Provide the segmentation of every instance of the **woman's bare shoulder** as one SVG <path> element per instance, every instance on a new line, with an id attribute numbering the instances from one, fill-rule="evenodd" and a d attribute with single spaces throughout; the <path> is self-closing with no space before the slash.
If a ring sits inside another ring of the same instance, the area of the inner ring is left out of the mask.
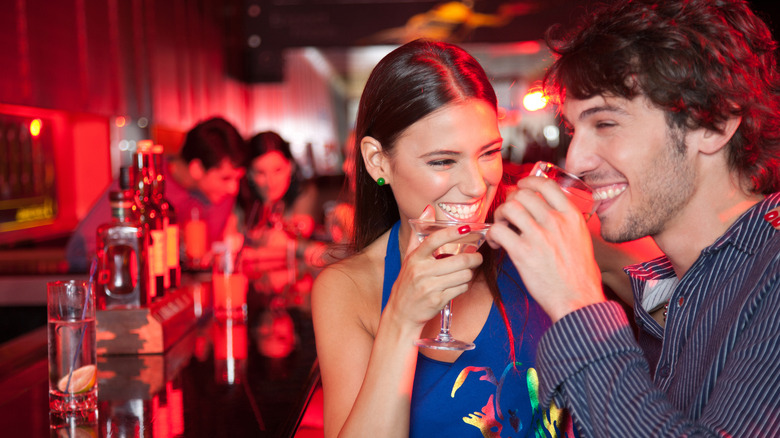
<path id="1" fill-rule="evenodd" d="M 384 248 L 386 248 L 386 237 L 382 236 L 375 241 L 364 250 L 329 265 L 320 273 L 319 273 L 315 282 L 315 287 L 319 284 L 331 286 L 341 286 L 348 289 L 354 287 L 363 290 L 369 285 L 375 284 L 377 280 L 381 280 L 384 274 Z"/>
<path id="2" fill-rule="evenodd" d="M 312 292 L 313 305 L 324 309 L 329 308 L 352 309 L 352 312 L 364 317 L 378 316 L 380 312 L 382 288 L 384 272 L 384 252 L 386 247 L 387 237 L 383 235 L 362 251 L 344 259 L 329 265 L 316 277 Z"/>

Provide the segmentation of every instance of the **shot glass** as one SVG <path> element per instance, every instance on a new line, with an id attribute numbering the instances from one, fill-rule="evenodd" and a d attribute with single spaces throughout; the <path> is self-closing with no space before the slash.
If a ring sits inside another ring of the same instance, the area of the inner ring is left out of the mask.
<path id="1" fill-rule="evenodd" d="M 214 313 L 216 319 L 220 321 L 231 320 L 235 322 L 245 322 L 247 314 L 247 298 L 248 280 L 235 253 L 226 250 L 215 252 L 213 261 L 212 282 Z"/>
<path id="2" fill-rule="evenodd" d="M 96 319 L 94 294 L 90 283 L 85 281 L 58 281 L 47 283 L 48 341 L 49 396 L 50 417 L 52 428 L 64 421 L 72 422 L 79 419 L 88 422 L 94 421 L 97 417 L 96 411 L 98 398 L 96 340 Z"/>
<path id="3" fill-rule="evenodd" d="M 575 175 L 568 172 L 555 164 L 543 161 L 539 161 L 534 165 L 529 174 L 531 176 L 537 176 L 544 177 L 555 180 L 567 196 L 582 212 L 586 221 L 590 218 L 593 213 L 598 206 L 598 202 L 593 199 L 593 189 Z"/>

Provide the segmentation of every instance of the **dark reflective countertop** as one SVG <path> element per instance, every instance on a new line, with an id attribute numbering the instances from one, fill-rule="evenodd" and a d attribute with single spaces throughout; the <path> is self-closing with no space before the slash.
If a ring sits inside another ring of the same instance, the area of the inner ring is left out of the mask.
<path id="1" fill-rule="evenodd" d="M 232 437 L 292 437 L 318 379 L 313 331 L 308 301 L 308 288 L 312 279 L 303 278 L 302 286 L 282 292 L 265 292 L 261 281 L 250 281 L 246 321 L 216 321 L 207 308 L 191 328 L 164 353 L 99 356 L 98 393 L 98 421 L 65 431 L 50 430 L 48 405 L 46 328 L 38 329 L 0 346 L 0 436 L 17 437 L 81 436 L 88 437 Z"/>

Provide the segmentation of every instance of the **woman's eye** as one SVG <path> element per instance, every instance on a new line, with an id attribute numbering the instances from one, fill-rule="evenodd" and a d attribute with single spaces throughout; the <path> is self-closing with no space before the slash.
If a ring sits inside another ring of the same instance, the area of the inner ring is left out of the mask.
<path id="1" fill-rule="evenodd" d="M 440 167 L 447 166 L 451 165 L 455 163 L 455 160 L 449 159 L 442 159 L 438 160 L 432 160 L 427 162 L 428 166 Z"/>

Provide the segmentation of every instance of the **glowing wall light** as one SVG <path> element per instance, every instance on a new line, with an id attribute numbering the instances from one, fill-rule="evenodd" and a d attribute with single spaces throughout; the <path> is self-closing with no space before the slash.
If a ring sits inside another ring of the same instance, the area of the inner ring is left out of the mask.
<path id="1" fill-rule="evenodd" d="M 527 111 L 537 111 L 545 108 L 548 102 L 548 98 L 544 95 L 542 91 L 536 90 L 530 90 L 523 98 L 523 105 Z"/>
<path id="2" fill-rule="evenodd" d="M 30 133 L 33 137 L 37 137 L 40 135 L 42 127 L 42 123 L 41 119 L 35 119 L 30 122 L 30 124 L 29 129 Z"/>

